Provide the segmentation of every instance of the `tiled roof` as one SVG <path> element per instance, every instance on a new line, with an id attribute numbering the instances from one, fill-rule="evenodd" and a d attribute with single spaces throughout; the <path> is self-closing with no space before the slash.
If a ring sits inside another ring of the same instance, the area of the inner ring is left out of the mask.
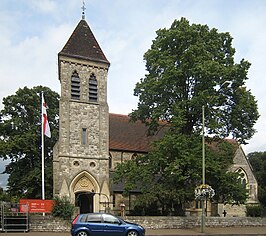
<path id="1" fill-rule="evenodd" d="M 161 130 L 157 135 L 151 136 L 147 136 L 147 128 L 144 124 L 139 121 L 135 122 L 130 122 L 128 115 L 121 115 L 109 113 L 109 150 L 129 151 L 132 152 L 149 152 L 151 149 L 151 142 L 160 138 L 163 136 L 163 132 Z"/>
<path id="2" fill-rule="evenodd" d="M 157 134 L 153 136 L 147 136 L 147 128 L 144 124 L 139 121 L 135 122 L 130 122 L 129 116 L 125 115 L 116 114 L 110 113 L 109 116 L 109 150 L 113 150 L 133 152 L 141 152 L 146 153 L 151 151 L 151 142 L 158 139 L 162 138 L 164 133 L 164 128 Z M 212 142 L 208 142 L 208 140 L 205 140 L 206 144 L 212 149 L 217 150 L 219 142 L 218 141 Z M 232 139 L 226 139 L 224 140 L 234 145 L 235 152 L 239 146 L 236 140 Z"/>
<path id="3" fill-rule="evenodd" d="M 108 65 L 110 64 L 100 47 L 89 26 L 85 20 L 81 20 L 75 29 L 64 47 L 59 54 L 60 55 L 68 56 L 73 57 L 100 62 L 107 63 Z"/>
<path id="4" fill-rule="evenodd" d="M 214 140 L 210 139 L 205 140 L 206 145 L 208 145 L 212 150 L 217 151 L 219 150 L 219 146 L 218 145 L 222 142 L 227 142 L 231 144 L 234 149 L 235 152 L 239 147 L 239 142 L 238 144 L 237 140 L 229 138 L 224 138 L 226 139 Z M 209 142 L 210 140 L 212 142 Z"/>

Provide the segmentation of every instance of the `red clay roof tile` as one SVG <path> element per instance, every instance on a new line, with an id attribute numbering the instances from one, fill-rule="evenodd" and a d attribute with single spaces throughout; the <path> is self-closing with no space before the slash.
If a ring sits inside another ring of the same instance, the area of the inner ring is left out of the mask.
<path id="1" fill-rule="evenodd" d="M 129 116 L 125 115 L 114 114 L 110 113 L 109 116 L 109 150 L 115 150 L 135 152 L 143 152 L 145 153 L 151 151 L 151 141 L 157 140 L 163 136 L 163 132 L 159 132 L 157 135 L 151 136 L 147 136 L 147 128 L 144 124 L 139 121 L 135 122 L 130 122 Z"/>
<path id="2" fill-rule="evenodd" d="M 108 65 L 110 64 L 100 47 L 89 26 L 85 20 L 81 20 L 75 29 L 67 42 L 64 47 L 59 54 L 60 55 L 68 56 L 78 58 L 100 62 L 107 63 Z"/>
<path id="3" fill-rule="evenodd" d="M 130 122 L 130 118 L 126 115 L 115 114 L 109 113 L 109 150 L 125 151 L 132 152 L 139 152 L 146 153 L 151 151 L 151 142 L 157 140 L 163 137 L 164 132 L 163 128 L 157 135 L 151 136 L 147 136 L 147 132 L 148 128 L 144 124 L 139 121 L 135 122 Z M 206 144 L 213 149 L 217 149 L 218 141 L 209 143 L 206 139 Z M 224 140 L 234 145 L 235 149 L 239 148 L 236 140 L 232 139 L 226 139 Z"/>

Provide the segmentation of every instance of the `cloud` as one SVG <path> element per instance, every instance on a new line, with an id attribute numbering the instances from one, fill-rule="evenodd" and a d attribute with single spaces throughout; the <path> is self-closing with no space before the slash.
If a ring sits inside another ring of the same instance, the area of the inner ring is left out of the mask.
<path id="1" fill-rule="evenodd" d="M 236 49 L 236 61 L 244 58 L 253 63 L 249 72 L 250 80 L 246 83 L 258 100 L 261 116 L 256 126 L 258 132 L 251 141 L 249 145 L 244 147 L 247 152 L 251 150 L 265 150 L 266 144 L 264 140 L 266 108 L 264 93 L 265 84 L 264 80 L 265 34 L 264 27 L 266 23 L 266 17 L 264 13 L 266 9 L 266 3 L 257 0 L 251 1 L 243 0 L 240 5 L 235 1 L 190 0 L 184 1 L 170 0 L 166 1 L 156 0 L 147 0 L 143 1 L 137 0 L 105 0 L 101 1 L 93 0 L 86 0 L 86 19 L 108 59 L 111 63 L 108 79 L 108 101 L 111 112 L 126 114 L 136 107 L 138 99 L 132 95 L 136 83 L 145 75 L 145 65 L 143 61 L 143 55 L 151 45 L 153 40 L 156 36 L 155 31 L 161 28 L 169 28 L 174 19 L 179 19 L 183 16 L 187 18 L 191 23 L 206 24 L 211 28 L 217 28 L 219 32 L 229 32 L 234 39 L 233 44 Z M 14 93 L 19 87 L 41 85 L 47 86 L 60 93 L 60 84 L 58 78 L 57 53 L 62 49 L 81 17 L 82 0 L 33 0 L 23 1 L 13 0 L 13 5 L 8 1 L 2 1 L 0 8 L 0 49 L 1 53 L 0 62 L 1 82 L 0 99 Z"/>
<path id="2" fill-rule="evenodd" d="M 28 2 L 29 6 L 35 11 L 40 11 L 46 13 L 55 13 L 57 11 L 58 7 L 55 1 L 51 0 L 31 0 L 29 1 Z"/>

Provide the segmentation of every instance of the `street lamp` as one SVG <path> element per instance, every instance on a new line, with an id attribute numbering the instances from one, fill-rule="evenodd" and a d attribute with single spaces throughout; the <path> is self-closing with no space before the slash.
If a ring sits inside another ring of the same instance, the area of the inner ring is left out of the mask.
<path id="1" fill-rule="evenodd" d="M 196 200 L 200 200 L 202 210 L 201 219 L 201 232 L 204 233 L 205 229 L 205 222 L 206 218 L 205 207 L 205 202 L 207 193 L 206 190 L 208 189 L 206 184 L 205 181 L 205 169 L 206 171 L 205 164 L 205 108 L 203 104 L 202 109 L 202 184 L 196 188 L 195 193 L 195 198 Z"/>
<path id="2" fill-rule="evenodd" d="M 211 186 L 207 185 L 206 186 L 205 179 L 205 133 L 205 108 L 203 104 L 202 109 L 202 184 L 195 189 L 195 196 L 196 200 L 200 200 L 201 202 L 202 211 L 201 220 L 201 232 L 204 233 L 205 229 L 205 222 L 206 218 L 205 207 L 205 200 L 206 200 L 213 197 L 215 193 Z M 232 81 L 227 81 L 223 82 L 217 92 L 225 86 L 228 87 L 230 87 L 232 83 Z"/>
<path id="3" fill-rule="evenodd" d="M 205 152 L 205 108 L 203 104 L 202 109 L 202 185 L 205 185 Z M 201 232 L 203 233 L 205 230 L 205 222 L 206 218 L 205 209 L 205 199 L 202 199 L 201 202 L 202 211 L 201 226 Z"/>

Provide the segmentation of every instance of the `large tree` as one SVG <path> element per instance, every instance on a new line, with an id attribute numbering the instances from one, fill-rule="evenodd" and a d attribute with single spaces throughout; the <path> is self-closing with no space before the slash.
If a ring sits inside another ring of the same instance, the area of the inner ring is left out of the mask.
<path id="1" fill-rule="evenodd" d="M 194 188 L 201 183 L 201 143 L 200 136 L 202 129 L 202 107 L 205 106 L 205 134 L 215 136 L 215 144 L 212 143 L 213 138 L 208 140 L 206 163 L 206 182 L 214 187 L 216 191 L 215 200 L 220 202 L 243 203 L 247 197 L 245 188 L 238 180 L 237 174 L 227 172 L 227 168 L 233 163 L 234 148 L 232 144 L 220 140 L 230 135 L 240 143 L 244 143 L 251 138 L 255 131 L 253 127 L 259 116 L 255 98 L 245 86 L 250 63 L 243 59 L 238 63 L 234 62 L 235 50 L 232 46 L 232 38 L 229 33 L 220 33 L 215 29 L 209 29 L 208 25 L 190 24 L 184 17 L 179 20 L 175 20 L 169 29 L 161 29 L 157 31 L 157 35 L 150 48 L 143 56 L 146 63 L 147 75 L 135 86 L 134 95 L 139 97 L 138 108 L 130 114 L 133 121 L 140 120 L 146 124 L 151 134 L 164 127 L 166 136 L 155 144 L 153 151 L 144 157 L 139 157 L 137 162 L 132 161 L 118 166 L 115 178 L 116 181 L 124 180 L 127 190 L 137 185 L 144 186 L 142 199 L 145 204 L 150 204 L 152 200 L 158 201 L 169 209 L 176 205 L 176 209 L 184 208 L 184 203 L 193 199 Z"/>
<path id="2" fill-rule="evenodd" d="M 41 198 L 41 92 L 44 92 L 45 100 L 48 106 L 48 119 L 52 134 L 52 138 L 45 138 L 45 178 L 46 198 L 52 198 L 52 149 L 58 137 L 59 111 L 59 94 L 46 87 L 38 86 L 30 89 L 26 87 L 20 89 L 13 95 L 8 96 L 2 100 L 4 107 L 0 113 L 0 132 L 1 136 L 0 143 L 0 157 L 4 159 L 9 159 L 10 163 L 6 166 L 5 173 L 9 174 L 8 183 L 8 192 L 12 197 Z"/>
<path id="3" fill-rule="evenodd" d="M 255 98 L 245 86 L 248 70 L 250 66 L 249 62 L 243 59 L 238 63 L 234 63 L 234 58 L 235 50 L 232 46 L 232 38 L 229 33 L 219 33 L 216 28 L 211 29 L 206 25 L 194 24 L 190 25 L 184 17 L 180 21 L 175 20 L 169 29 L 159 29 L 150 49 L 145 53 L 144 58 L 146 62 L 146 68 L 148 72 L 145 77 L 137 84 L 134 91 L 134 95 L 139 97 L 138 108 L 131 113 L 131 116 L 134 120 L 139 119 L 146 123 L 152 131 L 158 127 L 159 120 L 164 121 L 175 126 L 182 134 L 190 134 L 200 130 L 202 122 L 202 105 L 206 106 L 205 113 L 205 120 L 208 133 L 218 135 L 221 137 L 227 137 L 231 135 L 240 142 L 244 143 L 251 138 L 255 131 L 253 127 L 259 116 Z M 226 82 L 231 82 L 230 87 Z"/>

